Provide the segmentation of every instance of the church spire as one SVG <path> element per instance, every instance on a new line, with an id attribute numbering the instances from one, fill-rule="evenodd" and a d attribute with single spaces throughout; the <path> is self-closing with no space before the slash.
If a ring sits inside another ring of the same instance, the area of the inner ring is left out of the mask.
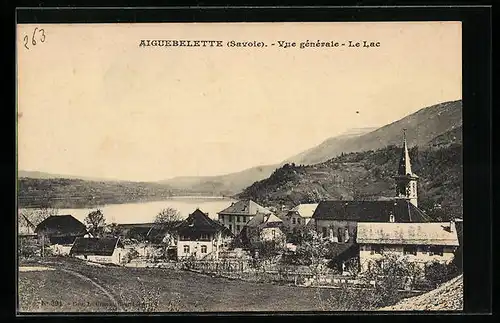
<path id="1" fill-rule="evenodd" d="M 418 176 L 412 172 L 410 159 L 406 137 L 406 129 L 403 129 L 403 145 L 401 155 L 399 162 L 397 175 L 395 176 L 396 182 L 396 196 L 407 200 L 414 205 L 417 206 L 417 198 L 418 200 L 417 191 L 417 186 Z"/>
<path id="2" fill-rule="evenodd" d="M 403 129 L 403 144 L 402 151 L 399 163 L 398 171 L 398 175 L 412 175 L 411 164 L 408 148 L 406 137 L 406 129 Z"/>

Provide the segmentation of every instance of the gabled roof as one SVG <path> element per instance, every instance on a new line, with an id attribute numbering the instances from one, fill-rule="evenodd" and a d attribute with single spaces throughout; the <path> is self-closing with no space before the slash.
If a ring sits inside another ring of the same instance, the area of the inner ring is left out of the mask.
<path id="1" fill-rule="evenodd" d="M 215 233 L 221 231 L 228 233 L 228 229 L 220 223 L 209 218 L 207 213 L 205 213 L 198 209 L 196 209 L 193 213 L 188 216 L 188 218 L 181 222 L 177 227 L 177 231 L 184 234 L 187 233 L 201 232 L 206 233 Z"/>
<path id="2" fill-rule="evenodd" d="M 43 231 L 55 236 L 63 236 L 70 235 L 68 236 L 82 235 L 87 232 L 86 227 L 84 224 L 72 216 L 70 215 L 58 215 L 54 216 L 51 216 L 44 220 L 36 227 L 35 232 L 38 233 L 41 231 Z"/>
<path id="3" fill-rule="evenodd" d="M 107 256 L 111 256 L 117 247 L 123 248 L 123 246 L 118 238 L 91 238 L 77 237 L 70 251 L 70 255 L 88 255 Z"/>
<path id="4" fill-rule="evenodd" d="M 455 225 L 452 225 L 452 230 L 450 230 L 450 222 L 431 222 L 427 223 L 357 223 L 357 235 L 356 242 L 370 244 L 394 244 L 417 245 L 429 245 L 452 246 L 458 246 L 459 243 Z"/>
<path id="5" fill-rule="evenodd" d="M 218 214 L 223 214 L 246 215 L 256 215 L 258 212 L 263 213 L 271 213 L 271 211 L 264 207 L 263 207 L 251 200 L 240 200 L 227 208 L 219 212 Z"/>
<path id="6" fill-rule="evenodd" d="M 411 203 L 404 199 L 393 199 L 395 200 L 373 201 L 323 201 L 319 203 L 313 215 L 314 220 L 339 220 L 365 222 L 389 222 L 391 213 L 394 216 L 395 222 L 430 222 L 429 217 Z"/>
<path id="7" fill-rule="evenodd" d="M 280 225 L 284 222 L 281 219 L 272 213 L 268 214 L 261 213 L 257 213 L 254 218 L 251 219 L 246 225 L 246 226 L 251 227 L 257 227 L 261 228 L 268 227 L 275 227 Z"/>
<path id="8" fill-rule="evenodd" d="M 296 206 L 289 211 L 289 215 L 293 212 L 298 214 L 303 218 L 311 218 L 313 215 L 319 203 L 311 203 L 307 204 L 300 204 Z"/>

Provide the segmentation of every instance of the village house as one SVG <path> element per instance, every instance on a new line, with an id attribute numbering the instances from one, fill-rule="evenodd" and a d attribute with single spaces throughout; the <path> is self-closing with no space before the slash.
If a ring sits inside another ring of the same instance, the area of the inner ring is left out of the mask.
<path id="1" fill-rule="evenodd" d="M 192 257 L 196 259 L 219 259 L 219 253 L 227 244 L 232 237 L 232 233 L 220 223 L 209 218 L 208 215 L 197 208 L 191 215 L 177 226 L 177 253 L 177 259 L 186 259 Z"/>
<path id="2" fill-rule="evenodd" d="M 85 225 L 71 215 L 55 215 L 47 218 L 38 224 L 35 230 L 35 232 L 43 248 L 48 247 L 55 255 L 68 255 L 72 245 L 76 238 L 83 237 L 88 233 Z"/>
<path id="3" fill-rule="evenodd" d="M 278 243 L 284 245 L 286 241 L 286 236 L 282 229 L 284 224 L 282 220 L 272 213 L 267 214 L 258 212 L 245 226 L 241 233 L 241 235 L 246 242 L 251 243 L 270 241 L 273 241 Z"/>
<path id="4" fill-rule="evenodd" d="M 266 208 L 258 204 L 251 200 L 243 200 L 233 203 L 227 208 L 217 213 L 219 217 L 218 219 L 220 223 L 221 223 L 232 232 L 233 235 L 238 235 L 246 224 L 248 222 L 258 213 L 270 214 L 272 212 Z"/>
<path id="5" fill-rule="evenodd" d="M 382 260 L 385 255 L 394 255 L 397 257 L 403 257 L 406 261 L 415 263 L 423 267 L 428 263 L 435 261 L 446 264 L 450 263 L 454 259 L 454 254 L 459 245 L 458 237 L 454 221 L 440 223 L 433 222 L 425 223 L 371 223 L 361 222 L 357 224 L 357 241 L 360 250 L 359 255 L 359 260 L 362 272 L 368 270 L 373 263 Z"/>
<path id="6" fill-rule="evenodd" d="M 305 204 L 300 204 L 296 206 L 290 210 L 283 216 L 286 221 L 286 225 L 292 229 L 298 227 L 306 227 L 311 221 L 313 215 L 319 203 L 307 203 Z"/>
<path id="7" fill-rule="evenodd" d="M 126 251 L 122 243 L 119 238 L 88 238 L 80 237 L 75 240 L 70 251 L 70 255 L 80 259 L 83 259 L 92 262 L 112 264 L 118 265 L 124 262 L 124 258 L 126 254 Z"/>
<path id="8" fill-rule="evenodd" d="M 176 236 L 176 231 L 175 227 L 179 225 L 182 221 L 174 221 L 171 223 L 166 224 L 158 223 L 145 223 L 123 224 L 116 224 L 116 230 L 123 239 L 124 244 L 129 248 L 136 250 L 140 258 L 161 258 L 174 259 L 177 257 Z"/>

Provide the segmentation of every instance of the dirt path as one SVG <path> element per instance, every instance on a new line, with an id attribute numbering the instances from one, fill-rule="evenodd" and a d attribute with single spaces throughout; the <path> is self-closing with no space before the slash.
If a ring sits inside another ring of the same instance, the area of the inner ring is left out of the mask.
<path id="1" fill-rule="evenodd" d="M 111 301 L 114 304 L 118 311 L 123 311 L 122 307 L 120 305 L 116 300 L 104 287 L 88 277 L 85 276 L 77 272 L 71 270 L 60 268 L 59 269 L 61 270 L 75 276 L 80 278 L 89 282 L 95 286 L 105 294 Z"/>

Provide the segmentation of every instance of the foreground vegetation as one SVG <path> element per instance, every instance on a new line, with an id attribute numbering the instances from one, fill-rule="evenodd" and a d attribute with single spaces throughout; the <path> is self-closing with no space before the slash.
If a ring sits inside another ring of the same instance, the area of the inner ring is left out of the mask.
<path id="1" fill-rule="evenodd" d="M 45 266 L 57 268 L 53 271 L 19 272 L 19 306 L 21 312 L 38 311 L 58 312 L 63 311 L 94 312 L 116 310 L 111 301 L 105 297 L 99 289 L 78 277 L 66 273 L 61 269 L 68 269 L 91 278 L 111 293 L 124 311 L 148 312 L 153 311 L 201 311 L 299 311 L 322 310 L 321 305 L 316 299 L 320 297 L 325 300 L 332 297 L 334 290 L 320 290 L 296 287 L 254 283 L 211 277 L 190 272 L 168 269 L 147 268 L 95 267 L 70 258 L 55 257 L 29 263 L 21 263 L 20 266 Z"/>

